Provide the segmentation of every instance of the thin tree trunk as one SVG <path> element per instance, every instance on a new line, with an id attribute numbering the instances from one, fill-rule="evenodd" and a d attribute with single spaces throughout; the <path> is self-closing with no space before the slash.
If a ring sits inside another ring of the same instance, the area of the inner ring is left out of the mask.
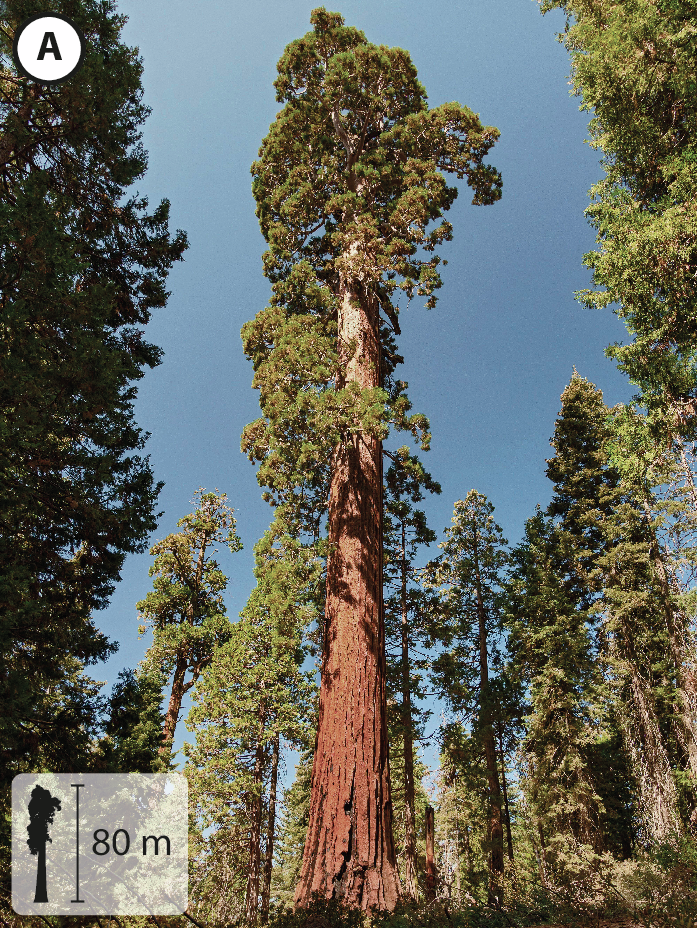
<path id="1" fill-rule="evenodd" d="M 402 610 L 401 643 L 402 648 L 401 659 L 402 683 L 402 711 L 404 767 L 405 813 L 405 836 L 404 840 L 405 858 L 405 882 L 404 891 L 407 898 L 418 899 L 417 864 L 417 848 L 415 822 L 415 807 L 414 766 L 410 680 L 407 597 L 406 536 L 404 523 L 402 524 L 401 606 Z"/>
<path id="2" fill-rule="evenodd" d="M 460 856 L 459 833 L 459 826 L 456 822 L 456 856 L 455 865 L 456 869 L 455 874 L 455 878 L 456 894 L 458 902 L 462 902 L 461 883 L 461 871 Z"/>
<path id="3" fill-rule="evenodd" d="M 474 525 L 474 555 L 475 583 L 479 629 L 481 718 L 481 727 L 486 760 L 487 776 L 489 792 L 490 812 L 489 824 L 491 845 L 489 899 L 490 903 L 500 905 L 502 901 L 502 891 L 501 880 L 504 871 L 503 854 L 503 834 L 501 810 L 501 791 L 497 773 L 496 754 L 492 716 L 488 672 L 488 651 L 487 646 L 486 613 L 482 594 L 477 542 L 477 531 Z"/>
<path id="4" fill-rule="evenodd" d="M 347 905 L 368 909 L 393 910 L 401 894 L 392 831 L 385 692 L 385 638 L 382 592 L 382 442 L 362 431 L 347 435 L 333 454 L 328 520 L 327 589 L 318 729 L 313 767 L 309 820 L 301 873 L 295 896 L 296 905 L 308 906 L 313 893 L 340 899 Z M 353 383 L 364 389 L 381 386 L 378 304 L 341 282 L 338 335 L 344 378 L 336 385 L 340 388 Z"/>
<path id="5" fill-rule="evenodd" d="M 471 882 L 474 871 L 472 854 L 470 840 L 469 826 L 465 822 L 464 831 L 464 843 L 467 862 L 468 878 L 470 882 Z"/>
<path id="6" fill-rule="evenodd" d="M 677 436 L 673 438 L 678 444 L 680 451 L 680 457 L 682 465 L 683 476 L 689 489 L 689 493 L 691 498 L 693 511 L 697 514 L 697 488 L 695 485 L 693 472 L 687 457 L 682 436 Z"/>
<path id="7" fill-rule="evenodd" d="M 272 762 L 269 792 L 269 801 L 266 852 L 264 875 L 264 882 L 262 895 L 261 918 L 262 923 L 266 923 L 268 919 L 271 889 L 271 882 L 273 867 L 273 860 L 277 787 L 280 746 L 280 738 L 277 731 L 273 741 L 272 754 Z"/>
<path id="8" fill-rule="evenodd" d="M 538 819 L 537 825 L 540 844 L 540 851 L 539 866 L 541 883 L 543 887 L 547 888 L 546 861 L 546 845 L 542 825 Z"/>
<path id="9" fill-rule="evenodd" d="M 502 788 L 504 800 L 505 818 L 507 838 L 508 858 L 513 863 L 514 857 L 512 835 L 510 820 L 510 814 L 505 773 L 505 759 L 503 749 L 502 737 L 499 737 L 499 753 L 501 768 Z"/>
<path id="10" fill-rule="evenodd" d="M 173 739 L 180 712 L 185 689 L 184 679 L 188 666 L 188 661 L 185 656 L 179 655 L 176 661 L 171 693 L 167 711 L 165 718 L 161 745 L 158 754 L 170 757 Z"/>
<path id="11" fill-rule="evenodd" d="M 262 781 L 264 756 L 264 741 L 263 737 L 266 718 L 266 707 L 262 700 L 259 709 L 252 791 L 251 796 L 251 823 L 248 849 L 248 871 L 245 904 L 245 918 L 248 923 L 254 923 L 257 917 L 259 900 L 261 849 L 261 825 L 263 801 Z"/>
<path id="12" fill-rule="evenodd" d="M 425 882 L 426 898 L 429 902 L 434 901 L 436 897 L 437 875 L 435 860 L 435 841 L 434 810 L 432 806 L 427 806 L 426 811 L 426 875 Z"/>

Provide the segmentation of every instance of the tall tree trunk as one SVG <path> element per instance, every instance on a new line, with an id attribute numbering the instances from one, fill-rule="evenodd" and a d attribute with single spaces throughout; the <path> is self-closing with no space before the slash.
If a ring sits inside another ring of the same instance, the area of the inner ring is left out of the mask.
<path id="1" fill-rule="evenodd" d="M 334 451 L 328 517 L 327 589 L 318 729 L 313 767 L 309 820 L 300 879 L 295 895 L 296 904 L 307 906 L 314 892 L 363 909 L 394 909 L 400 893 L 392 830 L 385 694 L 385 638 L 382 592 L 382 442 L 361 431 L 349 434 Z M 344 378 L 337 386 L 356 384 L 363 389 L 381 386 L 378 304 L 342 283 L 340 295 L 338 337 Z"/>
<path id="2" fill-rule="evenodd" d="M 479 630 L 481 708 L 480 712 L 481 728 L 486 761 L 490 811 L 489 824 L 491 846 L 489 898 L 490 903 L 500 905 L 502 901 L 502 890 L 501 879 L 504 871 L 503 856 L 503 834 L 501 808 L 501 791 L 497 772 L 496 755 L 488 672 L 488 651 L 487 644 L 486 613 L 481 588 L 481 578 L 479 565 L 476 526 L 474 526 L 474 553 L 475 584 Z"/>
<path id="3" fill-rule="evenodd" d="M 427 806 L 426 811 L 426 874 L 425 883 L 426 897 L 427 901 L 434 901 L 436 896 L 437 878 L 437 873 L 435 861 L 435 839 L 434 810 L 432 806 Z"/>
<path id="4" fill-rule="evenodd" d="M 635 667 L 630 667 L 630 696 L 627 716 L 624 722 L 626 743 L 637 779 L 640 793 L 642 817 L 653 840 L 660 841 L 668 837 L 673 832 L 681 830 L 677 796 L 669 761 L 657 717 L 646 685 Z"/>
<path id="5" fill-rule="evenodd" d="M 456 843 L 455 874 L 455 882 L 456 894 L 458 902 L 462 902 L 461 879 L 460 843 L 459 824 L 456 817 Z"/>
<path id="6" fill-rule="evenodd" d="M 502 788 L 504 800 L 505 818 L 507 838 L 508 859 L 513 863 L 514 857 L 509 806 L 505 773 L 505 759 L 502 738 L 499 736 L 499 754 L 501 769 Z"/>
<path id="7" fill-rule="evenodd" d="M 263 736 L 266 717 L 266 706 L 262 700 L 259 708 L 252 790 L 251 795 L 251 822 L 248 851 L 248 872 L 245 903 L 245 918 L 248 923 L 254 923 L 257 919 L 260 883 L 261 839 L 261 826 L 263 802 L 263 786 L 264 740 Z"/>
<path id="8" fill-rule="evenodd" d="M 269 792 L 269 802 L 266 851 L 261 911 L 261 923 L 266 923 L 268 919 L 270 900 L 275 830 L 276 799 L 277 793 L 278 768 L 280 748 L 280 738 L 277 731 L 273 741 L 272 756 L 272 762 Z"/>
<path id="9" fill-rule="evenodd" d="M 401 644 L 402 698 L 402 711 L 404 767 L 405 813 L 405 835 L 404 839 L 405 861 L 405 895 L 412 899 L 418 899 L 417 864 L 417 848 L 415 822 L 415 801 L 413 739 L 411 703 L 407 595 L 406 535 L 404 523 L 402 525 L 401 605 L 402 609 Z"/>

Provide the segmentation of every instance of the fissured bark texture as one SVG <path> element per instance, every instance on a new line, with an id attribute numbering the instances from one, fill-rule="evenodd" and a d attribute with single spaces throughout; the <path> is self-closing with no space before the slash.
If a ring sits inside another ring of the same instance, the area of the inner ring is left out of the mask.
<path id="1" fill-rule="evenodd" d="M 327 596 L 318 730 L 313 769 L 309 824 L 300 879 L 295 896 L 296 904 L 307 905 L 315 892 L 365 910 L 393 910 L 400 894 L 392 830 L 385 696 L 385 652 L 382 589 L 382 442 L 360 431 L 348 437 L 334 452 L 328 522 L 330 550 L 327 567 Z M 353 381 L 366 388 L 381 386 L 378 306 L 346 288 L 339 308 L 339 338 L 346 384 Z"/>

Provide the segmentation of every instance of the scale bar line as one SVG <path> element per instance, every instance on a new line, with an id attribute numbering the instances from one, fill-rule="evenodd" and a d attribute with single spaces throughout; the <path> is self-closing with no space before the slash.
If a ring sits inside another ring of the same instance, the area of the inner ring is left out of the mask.
<path id="1" fill-rule="evenodd" d="M 83 787 L 86 784 L 71 784 L 72 788 L 76 788 L 76 888 L 75 899 L 71 900 L 71 904 L 78 903 L 83 903 L 86 901 L 80 898 L 79 877 L 79 789 Z"/>

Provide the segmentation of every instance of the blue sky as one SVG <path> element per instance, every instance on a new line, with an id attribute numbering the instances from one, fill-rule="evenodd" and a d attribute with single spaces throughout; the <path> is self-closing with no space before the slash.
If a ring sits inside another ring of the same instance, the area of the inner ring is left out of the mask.
<path id="1" fill-rule="evenodd" d="M 454 503 L 473 487 L 490 497 L 508 540 L 517 543 L 537 503 L 547 504 L 551 486 L 543 474 L 561 394 L 574 368 L 603 389 L 607 403 L 627 401 L 633 390 L 602 352 L 609 343 L 626 339 L 624 328 L 610 311 L 589 311 L 574 301 L 574 291 L 590 284 L 581 256 L 593 247 L 594 235 L 584 216 L 589 187 L 603 175 L 595 152 L 586 144 L 588 116 L 568 90 L 569 56 L 555 38 L 565 22 L 558 10 L 542 18 L 536 0 L 433 0 L 428 6 L 411 0 L 327 3 L 373 42 L 408 49 L 433 106 L 453 99 L 467 105 L 502 133 L 489 158 L 503 174 L 503 200 L 490 207 L 471 207 L 465 186 L 449 215 L 455 239 L 441 250 L 448 263 L 437 309 L 428 312 L 417 297 L 402 313 L 400 346 L 405 362 L 398 375 L 409 382 L 414 409 L 430 416 L 434 441 L 425 462 L 444 493 L 427 504 L 431 525 L 440 533 L 450 522 Z M 129 17 L 122 38 L 143 56 L 145 101 L 153 110 L 143 130 L 150 168 L 137 188 L 154 203 L 164 196 L 171 200 L 172 228 L 186 229 L 191 247 L 169 278 L 169 305 L 155 314 L 147 336 L 165 350 L 163 364 L 141 380 L 136 408 L 138 424 L 152 434 L 147 446 L 157 479 L 166 481 L 159 506 L 164 512 L 152 542 L 174 531 L 197 487 L 225 491 L 236 509 L 244 552 L 220 559 L 231 580 L 226 602 L 233 619 L 253 587 L 253 545 L 269 524 L 271 511 L 261 499 L 254 468 L 239 451 L 241 428 L 259 414 L 251 367 L 242 354 L 239 328 L 265 306 L 270 291 L 260 266 L 265 244 L 255 217 L 249 168 L 278 109 L 272 85 L 284 45 L 308 31 L 312 3 L 293 0 L 204 0 L 196 6 L 183 0 L 121 0 L 118 9 Z M 118 653 L 92 674 L 113 683 L 119 670 L 141 660 L 148 640 L 138 640 L 135 603 L 151 588 L 149 554 L 129 557 L 110 607 L 96 616 L 99 626 L 121 646 Z"/>

